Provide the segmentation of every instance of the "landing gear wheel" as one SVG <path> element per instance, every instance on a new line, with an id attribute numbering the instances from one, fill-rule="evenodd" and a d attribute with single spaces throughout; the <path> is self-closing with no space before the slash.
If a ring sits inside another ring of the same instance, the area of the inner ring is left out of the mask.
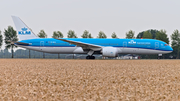
<path id="1" fill-rule="evenodd" d="M 91 56 L 93 60 L 94 58 L 95 60 L 95 56 Z"/>
<path id="2" fill-rule="evenodd" d="M 90 59 L 90 56 L 87 56 L 86 59 Z"/>
<path id="3" fill-rule="evenodd" d="M 95 59 L 95 57 L 93 56 L 87 56 L 86 59 Z"/>

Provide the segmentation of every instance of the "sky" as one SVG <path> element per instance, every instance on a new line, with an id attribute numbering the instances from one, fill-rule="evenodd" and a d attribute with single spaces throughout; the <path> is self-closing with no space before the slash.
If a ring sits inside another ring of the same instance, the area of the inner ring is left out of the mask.
<path id="1" fill-rule="evenodd" d="M 99 32 L 102 31 L 106 34 L 108 38 L 111 38 L 112 33 L 115 32 L 119 38 L 125 38 L 125 33 L 131 30 L 135 31 L 135 36 L 140 32 L 150 29 L 156 29 L 158 30 L 165 29 L 167 32 L 169 38 L 172 33 L 176 29 L 180 30 L 180 0 L 0 0 L 0 29 L 3 35 L 4 30 L 9 26 L 13 26 L 15 30 L 14 24 L 12 20 L 11 15 L 17 16 L 21 18 L 25 22 L 27 26 L 31 28 L 36 35 L 43 29 L 47 33 L 48 37 L 52 37 L 53 31 L 61 31 L 64 35 L 64 37 L 67 37 L 67 32 L 70 30 L 74 30 L 77 36 L 79 37 L 83 34 L 84 30 L 88 30 L 92 35 L 92 36 L 96 38 Z"/>

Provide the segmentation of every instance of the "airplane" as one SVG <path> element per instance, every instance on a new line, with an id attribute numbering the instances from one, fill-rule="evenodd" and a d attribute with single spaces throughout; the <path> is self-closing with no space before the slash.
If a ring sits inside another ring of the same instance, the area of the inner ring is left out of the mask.
<path id="1" fill-rule="evenodd" d="M 49 53 L 60 54 L 87 54 L 86 60 L 87 59 L 95 59 L 94 54 L 100 54 L 104 57 L 118 57 L 118 54 L 158 54 L 160 55 L 170 53 L 174 50 L 168 45 L 168 44 L 162 41 L 153 39 L 113 39 L 109 38 L 105 39 L 95 38 L 57 38 L 59 39 L 51 38 L 40 38 L 35 35 L 31 30 L 19 17 L 13 16 L 12 17 L 13 21 L 15 25 L 20 41 L 16 42 L 13 42 L 16 46 L 32 50 Z"/>

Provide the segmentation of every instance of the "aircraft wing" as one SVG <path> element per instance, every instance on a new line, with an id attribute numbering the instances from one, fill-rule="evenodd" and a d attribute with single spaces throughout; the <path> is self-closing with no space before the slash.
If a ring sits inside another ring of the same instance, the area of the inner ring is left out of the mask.
<path id="1" fill-rule="evenodd" d="M 98 51 L 102 49 L 102 46 L 91 44 L 78 41 L 71 40 L 65 39 L 56 39 L 59 40 L 64 41 L 69 43 L 72 44 L 76 45 L 83 48 L 84 49 L 91 49 L 95 51 Z"/>

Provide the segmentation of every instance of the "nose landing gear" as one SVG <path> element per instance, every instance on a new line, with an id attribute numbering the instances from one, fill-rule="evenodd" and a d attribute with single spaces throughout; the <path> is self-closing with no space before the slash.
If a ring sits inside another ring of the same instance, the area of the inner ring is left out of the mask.
<path id="1" fill-rule="evenodd" d="M 88 59 L 95 59 L 95 56 L 89 56 L 89 55 L 85 58 Z"/>
<path id="2" fill-rule="evenodd" d="M 162 59 L 162 54 L 158 54 L 158 59 Z"/>

